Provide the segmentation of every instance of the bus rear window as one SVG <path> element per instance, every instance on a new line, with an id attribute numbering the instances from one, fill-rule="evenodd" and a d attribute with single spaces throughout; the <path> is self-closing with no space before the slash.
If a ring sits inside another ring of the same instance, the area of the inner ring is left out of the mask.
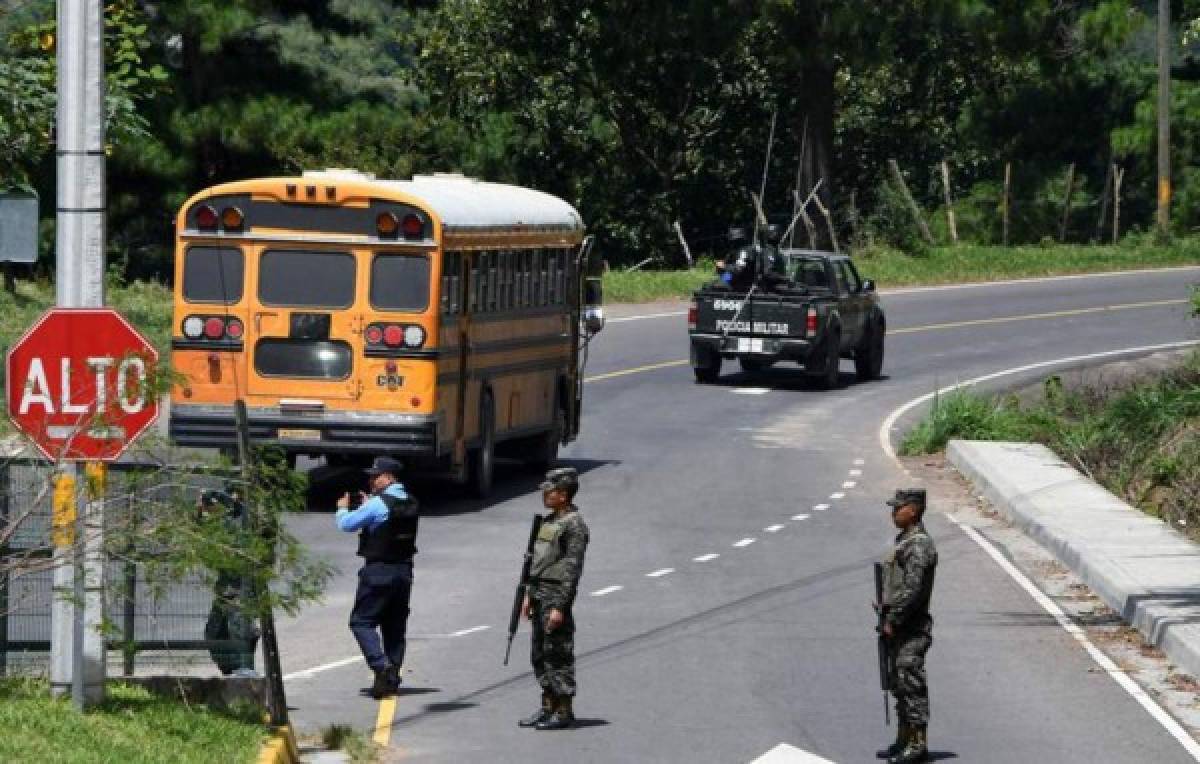
<path id="1" fill-rule="evenodd" d="M 263 339 L 257 345 L 255 351 L 255 370 L 263 377 L 279 377 L 340 380 L 349 377 L 352 364 L 352 353 L 349 345 L 342 341 L 319 340 Z"/>
<path id="2" fill-rule="evenodd" d="M 244 258 L 241 249 L 226 247 L 194 246 L 187 249 L 184 261 L 182 296 L 187 302 L 196 302 L 234 304 L 242 300 L 244 273 Z"/>
<path id="3" fill-rule="evenodd" d="M 263 253 L 259 270 L 259 298 L 264 305 L 337 309 L 350 307 L 354 302 L 355 279 L 355 259 L 350 253 L 294 250 L 270 250 Z"/>
<path id="4" fill-rule="evenodd" d="M 375 310 L 402 312 L 424 312 L 429 304 L 430 276 L 430 259 L 424 256 L 389 254 L 380 254 L 375 257 L 372 266 L 370 289 L 370 303 Z"/>

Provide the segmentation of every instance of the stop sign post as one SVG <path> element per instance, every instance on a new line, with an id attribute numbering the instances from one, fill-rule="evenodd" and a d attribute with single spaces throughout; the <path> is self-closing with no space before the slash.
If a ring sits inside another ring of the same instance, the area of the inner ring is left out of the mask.
<path id="1" fill-rule="evenodd" d="M 108 308 L 58 308 L 47 311 L 8 351 L 6 367 L 6 391 L 9 416 L 19 430 L 25 434 L 46 458 L 54 462 L 67 460 L 114 461 L 158 416 L 158 398 L 148 384 L 159 356 L 153 346 L 116 311 Z"/>

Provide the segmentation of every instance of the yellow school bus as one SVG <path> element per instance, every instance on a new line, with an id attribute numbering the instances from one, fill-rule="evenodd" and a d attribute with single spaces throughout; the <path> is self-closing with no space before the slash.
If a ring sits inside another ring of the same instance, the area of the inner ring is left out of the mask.
<path id="1" fill-rule="evenodd" d="M 291 177 L 248 180 L 217 185 L 190 198 L 177 215 L 171 367 L 182 376 L 172 392 L 169 431 L 177 445 L 236 450 L 234 401 L 245 400 L 251 443 L 276 445 L 289 455 L 320 455 L 333 463 L 360 464 L 381 453 L 399 457 L 412 471 L 447 474 L 482 496 L 491 491 L 496 453 L 543 466 L 555 461 L 559 447 L 578 435 L 582 394 L 581 367 L 588 339 L 603 326 L 598 278 L 590 278 L 590 242 L 578 212 L 561 199 L 530 189 L 441 174 L 401 181 L 381 180 L 357 172 L 328 170 Z"/>

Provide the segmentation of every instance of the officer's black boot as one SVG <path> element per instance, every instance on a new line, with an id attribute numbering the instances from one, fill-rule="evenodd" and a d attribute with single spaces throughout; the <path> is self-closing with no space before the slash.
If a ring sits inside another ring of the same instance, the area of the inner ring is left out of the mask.
<path id="1" fill-rule="evenodd" d="M 898 726 L 896 740 L 886 748 L 876 752 L 876 758 L 885 759 L 898 755 L 905 747 L 911 734 L 909 726 L 903 723 L 899 723 Z"/>
<path id="2" fill-rule="evenodd" d="M 534 713 L 528 717 L 522 719 L 518 721 L 519 726 L 523 728 L 534 727 L 550 718 L 554 711 L 555 705 L 555 699 L 553 694 L 543 690 L 541 707 Z"/>
<path id="3" fill-rule="evenodd" d="M 370 696 L 375 699 L 379 699 L 396 694 L 400 682 L 398 670 L 393 666 L 390 665 L 382 669 L 376 669 L 374 672 L 374 681 L 370 691 Z"/>
<path id="4" fill-rule="evenodd" d="M 568 696 L 560 696 L 555 706 L 554 711 L 548 718 L 534 725 L 537 730 L 559 730 L 573 728 L 575 721 L 572 708 L 572 698 Z"/>
<path id="5" fill-rule="evenodd" d="M 911 730 L 911 734 L 905 748 L 897 755 L 888 760 L 889 764 L 914 764 L 927 761 L 928 757 L 928 751 L 926 741 L 926 726 L 913 726 Z"/>

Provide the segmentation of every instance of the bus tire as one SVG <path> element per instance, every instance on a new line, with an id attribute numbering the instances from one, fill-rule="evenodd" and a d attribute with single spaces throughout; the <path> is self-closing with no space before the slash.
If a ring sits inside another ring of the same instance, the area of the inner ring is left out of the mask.
<path id="1" fill-rule="evenodd" d="M 538 439 L 531 449 L 527 464 L 532 470 L 540 472 L 550 469 L 557 462 L 559 449 L 566 426 L 566 414 L 561 404 L 555 406 L 554 418 L 551 429 Z"/>
<path id="2" fill-rule="evenodd" d="M 486 498 L 491 494 L 494 481 L 495 461 L 495 426 L 494 405 L 491 392 L 485 391 L 481 402 L 480 413 L 480 444 L 471 452 L 470 463 L 469 486 L 471 494 L 477 498 Z"/>

